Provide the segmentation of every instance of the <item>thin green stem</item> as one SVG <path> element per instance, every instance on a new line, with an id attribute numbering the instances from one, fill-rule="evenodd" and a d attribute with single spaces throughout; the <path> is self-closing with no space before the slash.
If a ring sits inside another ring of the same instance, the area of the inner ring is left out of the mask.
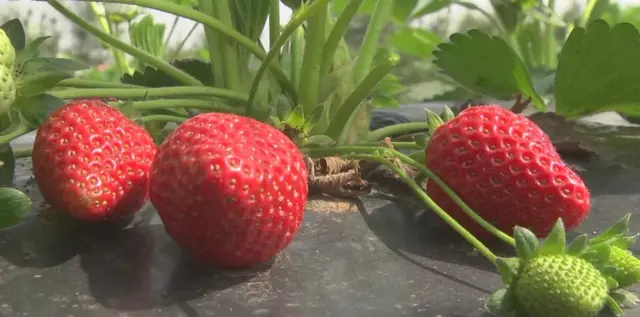
<path id="1" fill-rule="evenodd" d="M 241 84 L 239 74 L 238 52 L 235 41 L 231 38 L 226 36 L 219 36 L 218 39 L 217 48 L 221 55 L 222 66 L 224 82 L 224 87 L 236 91 L 241 91 Z M 226 25 L 232 26 L 233 25 L 229 3 L 230 0 L 210 0 L 213 8 L 213 15 L 221 22 Z"/>
<path id="2" fill-rule="evenodd" d="M 420 131 L 428 130 L 428 122 L 414 122 L 402 123 L 389 126 L 374 130 L 370 132 L 367 139 L 371 142 L 380 141 L 389 136 L 394 135 L 408 134 Z"/>
<path id="3" fill-rule="evenodd" d="M 139 111 L 178 108 L 200 109 L 214 112 L 218 112 L 242 114 L 243 110 L 232 107 L 216 104 L 211 101 L 195 99 L 157 99 L 159 100 L 135 101 L 131 102 L 133 109 Z"/>
<path id="4" fill-rule="evenodd" d="M 322 51 L 321 72 L 322 75 L 328 74 L 332 66 L 335 53 L 340 43 L 349 27 L 350 23 L 358 11 L 364 0 L 350 0 L 347 5 L 334 25 L 329 35 Z"/>
<path id="5" fill-rule="evenodd" d="M 13 150 L 13 154 L 14 158 L 18 159 L 23 158 L 32 157 L 33 147 L 22 147 L 20 148 L 14 148 Z"/>
<path id="6" fill-rule="evenodd" d="M 124 84 L 117 82 L 112 82 L 96 80 L 92 80 L 73 78 L 68 78 L 70 79 L 65 79 L 59 82 L 56 86 L 59 87 L 85 88 L 130 88 L 143 87 L 136 85 L 128 84 Z"/>
<path id="7" fill-rule="evenodd" d="M 302 10 L 297 12 L 290 21 L 283 29 L 282 33 L 274 43 L 271 43 L 271 48 L 263 62 L 255 75 L 249 95 L 249 105 L 247 111 L 248 115 L 254 115 L 257 111 L 253 109 L 254 101 L 259 88 L 259 85 L 263 75 L 274 59 L 278 56 L 281 49 L 286 43 L 288 39 L 298 28 L 305 20 L 311 21 L 313 16 L 317 16 L 321 12 L 327 12 L 326 7 L 330 0 L 319 0 Z M 309 78 L 314 72 L 307 70 L 305 73 L 305 67 L 314 67 L 308 62 L 309 58 L 314 59 L 316 56 L 308 57 L 306 53 L 309 49 L 313 50 L 313 48 L 308 46 L 309 39 L 313 35 L 308 33 L 307 40 L 307 44 L 304 57 L 301 76 L 306 80 L 300 83 L 300 88 L 299 92 L 301 97 L 309 100 L 313 99 L 316 103 L 312 103 L 309 109 L 305 108 L 304 113 L 310 113 L 315 106 L 317 102 L 319 90 L 319 77 L 315 85 L 309 83 L 312 79 Z M 313 94 L 312 98 L 309 98 L 308 94 Z M 311 88 L 316 87 L 315 91 Z M 313 23 L 319 23 L 317 20 Z"/>
<path id="8" fill-rule="evenodd" d="M 333 148 L 321 148 L 301 149 L 302 152 L 313 157 L 320 157 L 337 155 L 342 156 L 357 153 L 361 154 L 384 153 L 388 153 L 389 155 L 399 159 L 404 163 L 413 167 L 433 181 L 470 217 L 482 227 L 504 242 L 515 247 L 515 242 L 513 238 L 486 221 L 474 211 L 437 175 L 420 163 L 414 160 L 408 156 L 398 151 L 383 147 L 351 146 L 341 146 Z"/>
<path id="9" fill-rule="evenodd" d="M 19 137 L 29 132 L 29 126 L 23 120 L 19 120 L 21 121 L 8 133 L 3 135 L 0 135 L 0 144 L 6 144 Z"/>
<path id="10" fill-rule="evenodd" d="M 370 70 L 373 66 L 373 61 L 378 49 L 378 44 L 383 30 L 392 14 L 394 5 L 394 0 L 387 0 L 383 1 L 377 1 L 361 46 L 359 52 L 353 71 L 353 81 L 354 85 L 357 85 L 366 78 Z"/>
<path id="11" fill-rule="evenodd" d="M 337 141 L 342 134 L 343 129 L 347 128 L 347 124 L 353 114 L 364 99 L 382 79 L 383 77 L 387 75 L 398 62 L 400 58 L 396 55 L 392 55 L 384 62 L 378 65 L 364 78 L 344 101 L 340 106 L 338 111 L 331 121 L 325 132 L 325 134 Z"/>
<path id="12" fill-rule="evenodd" d="M 305 32 L 303 27 L 299 26 L 296 30 L 291 38 L 290 59 L 291 57 L 290 78 L 291 81 L 294 86 L 299 86 L 300 61 L 304 53 L 304 38 Z"/>
<path id="13" fill-rule="evenodd" d="M 300 78 L 305 79 L 299 81 L 298 91 L 300 96 L 300 103 L 303 108 L 303 112 L 309 114 L 319 104 L 320 82 L 321 75 L 320 70 L 322 55 L 322 49 L 324 45 L 326 37 L 326 30 L 328 15 L 328 1 L 324 1 L 320 0 L 307 7 L 303 7 L 295 14 L 298 16 L 310 11 L 312 7 L 321 4 L 314 15 L 310 15 L 307 19 L 307 29 L 305 43 L 305 48 L 303 56 Z"/>
<path id="14" fill-rule="evenodd" d="M 397 149 L 405 149 L 410 150 L 408 149 L 415 150 L 424 150 L 424 147 L 417 144 L 418 143 L 412 142 L 394 142 L 396 141 L 392 142 L 394 147 Z M 359 143 L 359 145 L 366 146 L 379 146 L 379 142 L 362 142 L 364 143 Z"/>
<path id="15" fill-rule="evenodd" d="M 546 66 L 550 69 L 554 69 L 557 64 L 557 52 L 558 46 L 555 34 L 556 30 L 556 25 L 548 21 L 545 26 L 546 28 L 546 42 L 545 40 L 546 48 L 546 55 L 547 53 L 546 62 Z M 548 7 L 551 12 L 555 12 L 555 8 L 556 0 L 549 0 Z"/>
<path id="16" fill-rule="evenodd" d="M 192 35 L 199 25 L 199 23 L 194 23 L 194 24 L 191 28 L 187 34 L 182 40 L 177 47 L 171 57 L 170 60 L 177 58 L 186 44 L 186 43 Z"/>
<path id="17" fill-rule="evenodd" d="M 224 61 L 222 58 L 222 54 L 219 50 L 219 42 L 222 35 L 217 33 L 216 30 L 205 24 L 204 30 L 206 41 L 211 63 L 211 70 L 213 77 L 213 82 L 216 87 L 225 87 L 224 78 L 225 80 L 225 73 L 223 65 Z M 199 11 L 212 18 L 216 18 L 213 2 L 217 0 L 199 0 Z M 225 25 L 223 22 L 216 19 L 221 24 Z"/>
<path id="18" fill-rule="evenodd" d="M 408 185 L 423 202 L 452 228 L 457 232 L 491 262 L 495 263 L 496 255 L 472 234 L 461 225 L 428 196 L 416 182 L 408 176 L 406 172 L 395 164 L 379 155 L 371 154 L 346 154 L 342 157 L 348 158 L 374 161 L 386 166 L 399 176 L 402 181 Z M 320 153 L 316 156 L 313 150 L 310 150 L 310 157 L 320 157 L 325 156 Z"/>
<path id="19" fill-rule="evenodd" d="M 280 34 L 280 27 L 281 29 L 280 22 L 280 0 L 270 0 L 269 15 L 268 20 L 269 18 L 269 46 L 273 46 L 279 38 Z"/>
<path id="20" fill-rule="evenodd" d="M 149 116 L 145 116 L 135 119 L 137 120 L 134 120 L 140 124 L 142 124 L 150 122 L 171 122 L 179 124 L 189 119 L 183 117 L 167 115 L 147 115 Z"/>
<path id="21" fill-rule="evenodd" d="M 194 87 L 181 87 L 144 88 L 126 88 L 70 89 L 58 91 L 53 91 L 49 94 L 61 99 L 72 99 L 108 97 L 122 99 L 166 98 L 201 96 L 214 97 L 233 101 L 246 104 L 248 100 L 248 96 L 242 93 L 219 88 L 205 87 Z"/>
<path id="22" fill-rule="evenodd" d="M 266 52 L 252 40 L 237 31 L 231 26 L 226 25 L 214 18 L 196 10 L 165 0 L 100 0 L 106 3 L 118 3 L 135 5 L 146 8 L 153 9 L 180 16 L 198 22 L 215 30 L 224 35 L 234 39 L 239 45 L 245 48 L 258 59 L 262 61 L 266 58 Z M 295 105 L 297 101 L 297 94 L 295 89 L 287 77 L 277 64 L 273 64 L 270 69 L 274 76 L 279 82 L 285 92 Z M 81 1 L 89 1 L 87 0 L 78 0 Z"/>
<path id="23" fill-rule="evenodd" d="M 173 77 L 177 80 L 187 85 L 200 86 L 203 84 L 202 83 L 187 73 L 171 65 L 163 60 L 152 55 L 118 39 L 102 31 L 77 15 L 61 4 L 56 0 L 47 0 L 48 3 L 55 9 L 67 18 L 102 41 L 116 48 L 124 51 L 138 59 L 160 70 Z"/>
<path id="24" fill-rule="evenodd" d="M 104 32 L 108 34 L 113 36 L 112 28 L 107 16 L 106 8 L 102 5 L 103 10 L 102 11 L 97 3 L 92 1 L 89 5 L 94 16 L 98 21 Z M 126 61 L 124 54 L 119 50 L 113 47 L 111 49 L 114 60 L 117 66 L 120 71 L 120 75 L 126 74 L 130 71 L 129 66 Z"/>

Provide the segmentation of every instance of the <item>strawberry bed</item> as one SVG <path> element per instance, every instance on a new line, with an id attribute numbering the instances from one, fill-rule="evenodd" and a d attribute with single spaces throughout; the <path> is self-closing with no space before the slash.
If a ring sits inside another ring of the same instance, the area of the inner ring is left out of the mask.
<path id="1" fill-rule="evenodd" d="M 485 316 L 482 307 L 490 291 L 500 284 L 499 277 L 489 263 L 431 213 L 416 214 L 415 210 L 422 208 L 408 195 L 393 198 L 377 195 L 366 196 L 356 200 L 311 198 L 305 212 L 305 222 L 295 240 L 271 265 L 248 271 L 215 271 L 188 260 L 167 234 L 151 206 L 145 207 L 125 229 L 92 227 L 56 216 L 48 210 L 32 178 L 30 159 L 18 159 L 16 181 L 18 188 L 25 190 L 34 201 L 34 208 L 21 227 L 0 233 L 0 289 L 9 291 L 0 292 L 0 311 L 4 317 L 18 314 L 64 316 L 111 316 L 117 313 L 126 313 L 130 316 L 222 315 L 307 316 L 382 316 L 412 314 L 428 316 Z M 637 188 L 640 177 L 639 146 L 640 128 L 620 127 L 614 134 L 609 126 L 582 126 L 578 129 L 568 124 L 545 122 L 547 131 L 565 131 L 555 137 L 562 138 L 572 131 L 580 131 L 570 136 L 574 140 L 593 140 L 588 149 L 598 154 L 598 159 L 580 154 L 567 157 L 591 189 L 594 203 L 592 214 L 572 235 L 598 232 L 640 204 Z M 509 247 L 490 245 L 499 253 L 512 253 Z M 638 308 L 626 311 L 631 316 L 640 313 Z M 631 231 L 640 230 L 637 222 L 631 224 Z"/>

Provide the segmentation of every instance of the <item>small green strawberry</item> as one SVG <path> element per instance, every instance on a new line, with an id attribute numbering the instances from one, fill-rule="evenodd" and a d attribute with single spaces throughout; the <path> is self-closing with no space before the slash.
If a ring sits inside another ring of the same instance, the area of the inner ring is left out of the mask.
<path id="1" fill-rule="evenodd" d="M 509 316 L 515 312 L 516 316 L 539 317 L 594 317 L 607 306 L 615 313 L 623 313 L 619 303 L 610 292 L 617 284 L 611 277 L 611 273 L 617 270 L 609 265 L 609 257 L 611 253 L 611 245 L 604 243 L 590 245 L 585 234 L 575 239 L 570 245 L 566 246 L 565 228 L 562 219 L 559 218 L 547 238 L 540 243 L 533 232 L 523 227 L 515 227 L 514 234 L 516 244 L 517 258 L 497 258 L 496 264 L 506 286 L 492 294 L 487 303 L 487 310 L 501 316 Z"/>
<path id="2" fill-rule="evenodd" d="M 4 66 L 8 69 L 12 71 L 14 66 L 16 55 L 15 50 L 9 38 L 4 30 L 0 29 L 0 65 Z"/>
<path id="3" fill-rule="evenodd" d="M 5 65 L 0 64 L 0 115 L 7 113 L 10 108 L 14 102 L 16 98 L 16 85 L 13 76 L 13 71 L 4 66 Z"/>

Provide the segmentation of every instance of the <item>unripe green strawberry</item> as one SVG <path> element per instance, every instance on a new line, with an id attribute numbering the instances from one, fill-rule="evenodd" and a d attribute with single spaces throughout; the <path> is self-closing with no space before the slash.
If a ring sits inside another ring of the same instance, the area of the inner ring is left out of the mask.
<path id="1" fill-rule="evenodd" d="M 16 54 L 15 55 L 15 50 L 9 38 L 4 30 L 0 29 L 0 64 L 12 71 L 14 66 Z"/>
<path id="2" fill-rule="evenodd" d="M 617 268 L 616 272 L 611 275 L 618 283 L 618 288 L 625 288 L 637 283 L 640 282 L 640 261 L 631 251 L 614 246 L 612 246 L 610 255 L 609 263 Z"/>
<path id="3" fill-rule="evenodd" d="M 523 268 L 515 284 L 515 292 L 518 306 L 531 317 L 551 317 L 555 316 L 572 317 L 589 317 L 594 316 L 601 311 L 605 304 L 608 296 L 608 288 L 606 279 L 592 264 L 581 258 L 566 254 L 536 257 L 527 262 Z"/>
<path id="4" fill-rule="evenodd" d="M 16 98 L 16 87 L 15 82 L 13 76 L 13 71 L 12 71 L 3 65 L 0 64 L 0 115 L 7 113 L 11 106 L 14 102 Z"/>

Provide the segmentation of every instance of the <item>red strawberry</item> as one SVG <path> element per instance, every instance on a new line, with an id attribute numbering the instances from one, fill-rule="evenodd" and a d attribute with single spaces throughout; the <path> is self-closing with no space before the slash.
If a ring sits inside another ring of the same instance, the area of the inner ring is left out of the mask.
<path id="1" fill-rule="evenodd" d="M 548 234 L 559 217 L 563 220 L 567 230 L 573 229 L 583 221 L 590 209 L 590 193 L 578 175 L 564 163 L 546 134 L 528 118 L 498 106 L 491 105 L 469 108 L 461 112 L 459 116 L 444 124 L 434 131 L 426 150 L 426 166 L 439 176 L 481 217 L 510 235 L 516 225 L 528 228 L 540 238 Z M 433 181 L 429 181 L 426 189 L 429 196 L 446 211 L 474 234 L 487 237 L 488 231 L 484 230 L 461 210 Z"/>
<path id="2" fill-rule="evenodd" d="M 152 162 L 157 150 L 152 138 L 143 128 L 135 124 L 116 109 L 97 99 L 90 100 L 75 100 L 56 110 L 38 130 L 35 140 L 32 154 L 34 175 L 44 198 L 54 209 L 64 211 L 81 220 L 97 221 L 128 216 L 138 211 L 145 203 L 148 197 L 149 174 Z"/>
<path id="3" fill-rule="evenodd" d="M 308 191 L 306 165 L 300 152 L 293 142 L 278 130 L 254 119 L 231 114 L 215 113 L 206 113 L 195 116 L 179 126 L 165 139 L 154 162 L 151 177 L 150 197 L 160 216 L 169 235 L 181 246 L 200 260 L 227 267 L 247 267 L 267 262 L 291 242 L 302 221 Z"/>

